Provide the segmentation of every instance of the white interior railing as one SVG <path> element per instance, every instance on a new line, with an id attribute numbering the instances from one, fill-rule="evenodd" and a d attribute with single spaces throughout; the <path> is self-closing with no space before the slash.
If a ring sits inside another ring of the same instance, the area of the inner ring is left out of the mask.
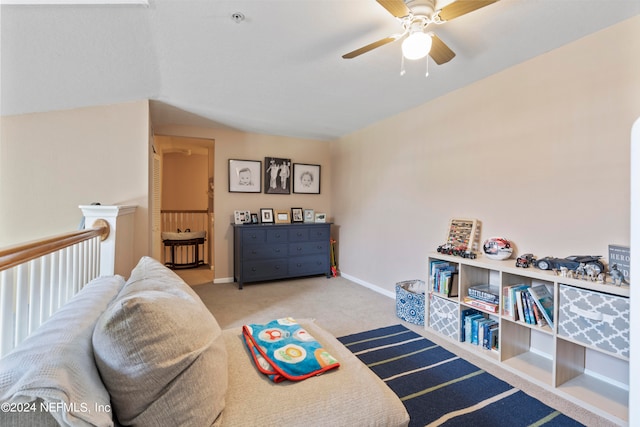
<path id="1" fill-rule="evenodd" d="M 110 227 L 106 224 L 96 228 L 78 231 L 0 250 L 0 357 L 6 354 L 21 342 L 85 285 L 100 274 L 100 242 L 108 237 Z"/>

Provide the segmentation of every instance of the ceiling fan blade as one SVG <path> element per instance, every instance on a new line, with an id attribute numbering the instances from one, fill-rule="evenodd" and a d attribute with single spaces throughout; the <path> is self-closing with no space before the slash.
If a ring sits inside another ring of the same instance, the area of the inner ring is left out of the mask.
<path id="1" fill-rule="evenodd" d="M 489 5 L 498 1 L 499 0 L 458 0 L 446 6 L 440 11 L 439 15 L 442 20 L 448 21 L 481 8 Z"/>
<path id="2" fill-rule="evenodd" d="M 382 6 L 389 12 L 396 17 L 401 18 L 406 16 L 410 14 L 410 9 L 406 5 L 403 0 L 376 0 Z"/>
<path id="3" fill-rule="evenodd" d="M 444 64 L 454 58 L 455 54 L 439 37 L 432 33 L 432 46 L 429 55 L 438 65 Z"/>
<path id="4" fill-rule="evenodd" d="M 399 36 L 395 35 L 377 41 L 348 53 L 341 57 L 345 59 L 350 59 L 358 56 L 379 47 L 397 40 Z"/>

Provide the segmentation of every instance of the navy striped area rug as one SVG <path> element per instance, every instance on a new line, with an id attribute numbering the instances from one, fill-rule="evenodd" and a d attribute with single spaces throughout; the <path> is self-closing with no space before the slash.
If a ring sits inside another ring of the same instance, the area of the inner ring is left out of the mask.
<path id="1" fill-rule="evenodd" d="M 579 426 L 583 425 L 470 363 L 414 332 L 401 325 L 396 325 L 337 338 L 386 383 L 402 400 L 411 418 L 409 426 L 489 426 L 493 427 L 544 426 Z"/>

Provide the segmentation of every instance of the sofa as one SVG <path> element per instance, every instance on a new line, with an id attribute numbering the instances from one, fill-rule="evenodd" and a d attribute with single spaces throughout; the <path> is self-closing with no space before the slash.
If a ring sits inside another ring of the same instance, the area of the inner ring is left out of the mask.
<path id="1" fill-rule="evenodd" d="M 189 286 L 173 272 L 152 258 L 142 257 L 127 280 L 120 276 L 101 277 L 91 281 L 47 321 L 0 361 L 0 426 L 110 426 L 114 425 L 155 426 L 274 426 L 279 425 L 332 426 L 408 426 L 409 417 L 401 401 L 389 388 L 334 337 L 311 320 L 295 320 L 341 363 L 338 368 L 304 380 L 275 383 L 258 371 L 243 340 L 242 327 L 221 330 L 215 318 Z"/>

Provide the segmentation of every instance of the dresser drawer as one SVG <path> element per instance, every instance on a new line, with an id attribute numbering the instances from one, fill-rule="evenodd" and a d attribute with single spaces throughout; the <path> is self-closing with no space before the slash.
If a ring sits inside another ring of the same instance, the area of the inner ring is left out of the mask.
<path id="1" fill-rule="evenodd" d="M 431 294 L 430 296 L 429 315 L 429 326 L 436 331 L 457 341 L 459 338 L 459 315 L 457 302 L 447 300 Z"/>
<path id="2" fill-rule="evenodd" d="M 624 357 L 629 358 L 629 299 L 624 297 L 610 295 L 594 291 L 577 288 L 566 285 L 560 285 L 558 323 L 558 336 L 566 337 L 593 347 Z"/>
<path id="3" fill-rule="evenodd" d="M 242 271 L 244 277 L 246 281 L 255 280 L 267 280 L 273 278 L 279 278 L 287 275 L 287 259 L 257 261 L 253 261 L 244 263 Z"/>
<path id="4" fill-rule="evenodd" d="M 292 256 L 306 255 L 317 254 L 322 254 L 327 253 L 328 247 L 327 242 L 317 241 L 315 242 L 301 242 L 289 244 L 289 255 Z"/>
<path id="5" fill-rule="evenodd" d="M 310 229 L 306 227 L 300 227 L 302 228 L 298 228 L 290 230 L 289 236 L 289 240 L 290 242 L 294 242 L 309 241 Z"/>
<path id="6" fill-rule="evenodd" d="M 317 255 L 315 256 L 310 256 L 294 257 L 289 260 L 289 274 L 294 275 L 328 274 L 329 268 L 329 262 L 327 257 L 322 255 Z"/>
<path id="7" fill-rule="evenodd" d="M 288 253 L 287 250 L 287 244 L 283 243 L 284 244 L 275 244 L 253 245 L 247 245 L 242 248 L 242 254 L 245 260 L 268 259 L 286 257 Z"/>
<path id="8" fill-rule="evenodd" d="M 252 230 L 242 230 L 241 237 L 242 235 L 242 245 L 248 245 L 254 243 L 264 243 L 266 240 L 266 230 L 250 229 Z"/>
<path id="9" fill-rule="evenodd" d="M 267 243 L 286 243 L 288 240 L 288 230 L 284 229 L 275 229 L 271 230 L 266 230 L 266 239 Z"/>
<path id="10" fill-rule="evenodd" d="M 319 227 L 314 227 L 309 229 L 309 240 L 314 241 L 318 240 L 321 241 L 326 241 L 328 242 L 330 238 L 330 231 L 329 227 L 321 227 L 317 226 Z"/>

